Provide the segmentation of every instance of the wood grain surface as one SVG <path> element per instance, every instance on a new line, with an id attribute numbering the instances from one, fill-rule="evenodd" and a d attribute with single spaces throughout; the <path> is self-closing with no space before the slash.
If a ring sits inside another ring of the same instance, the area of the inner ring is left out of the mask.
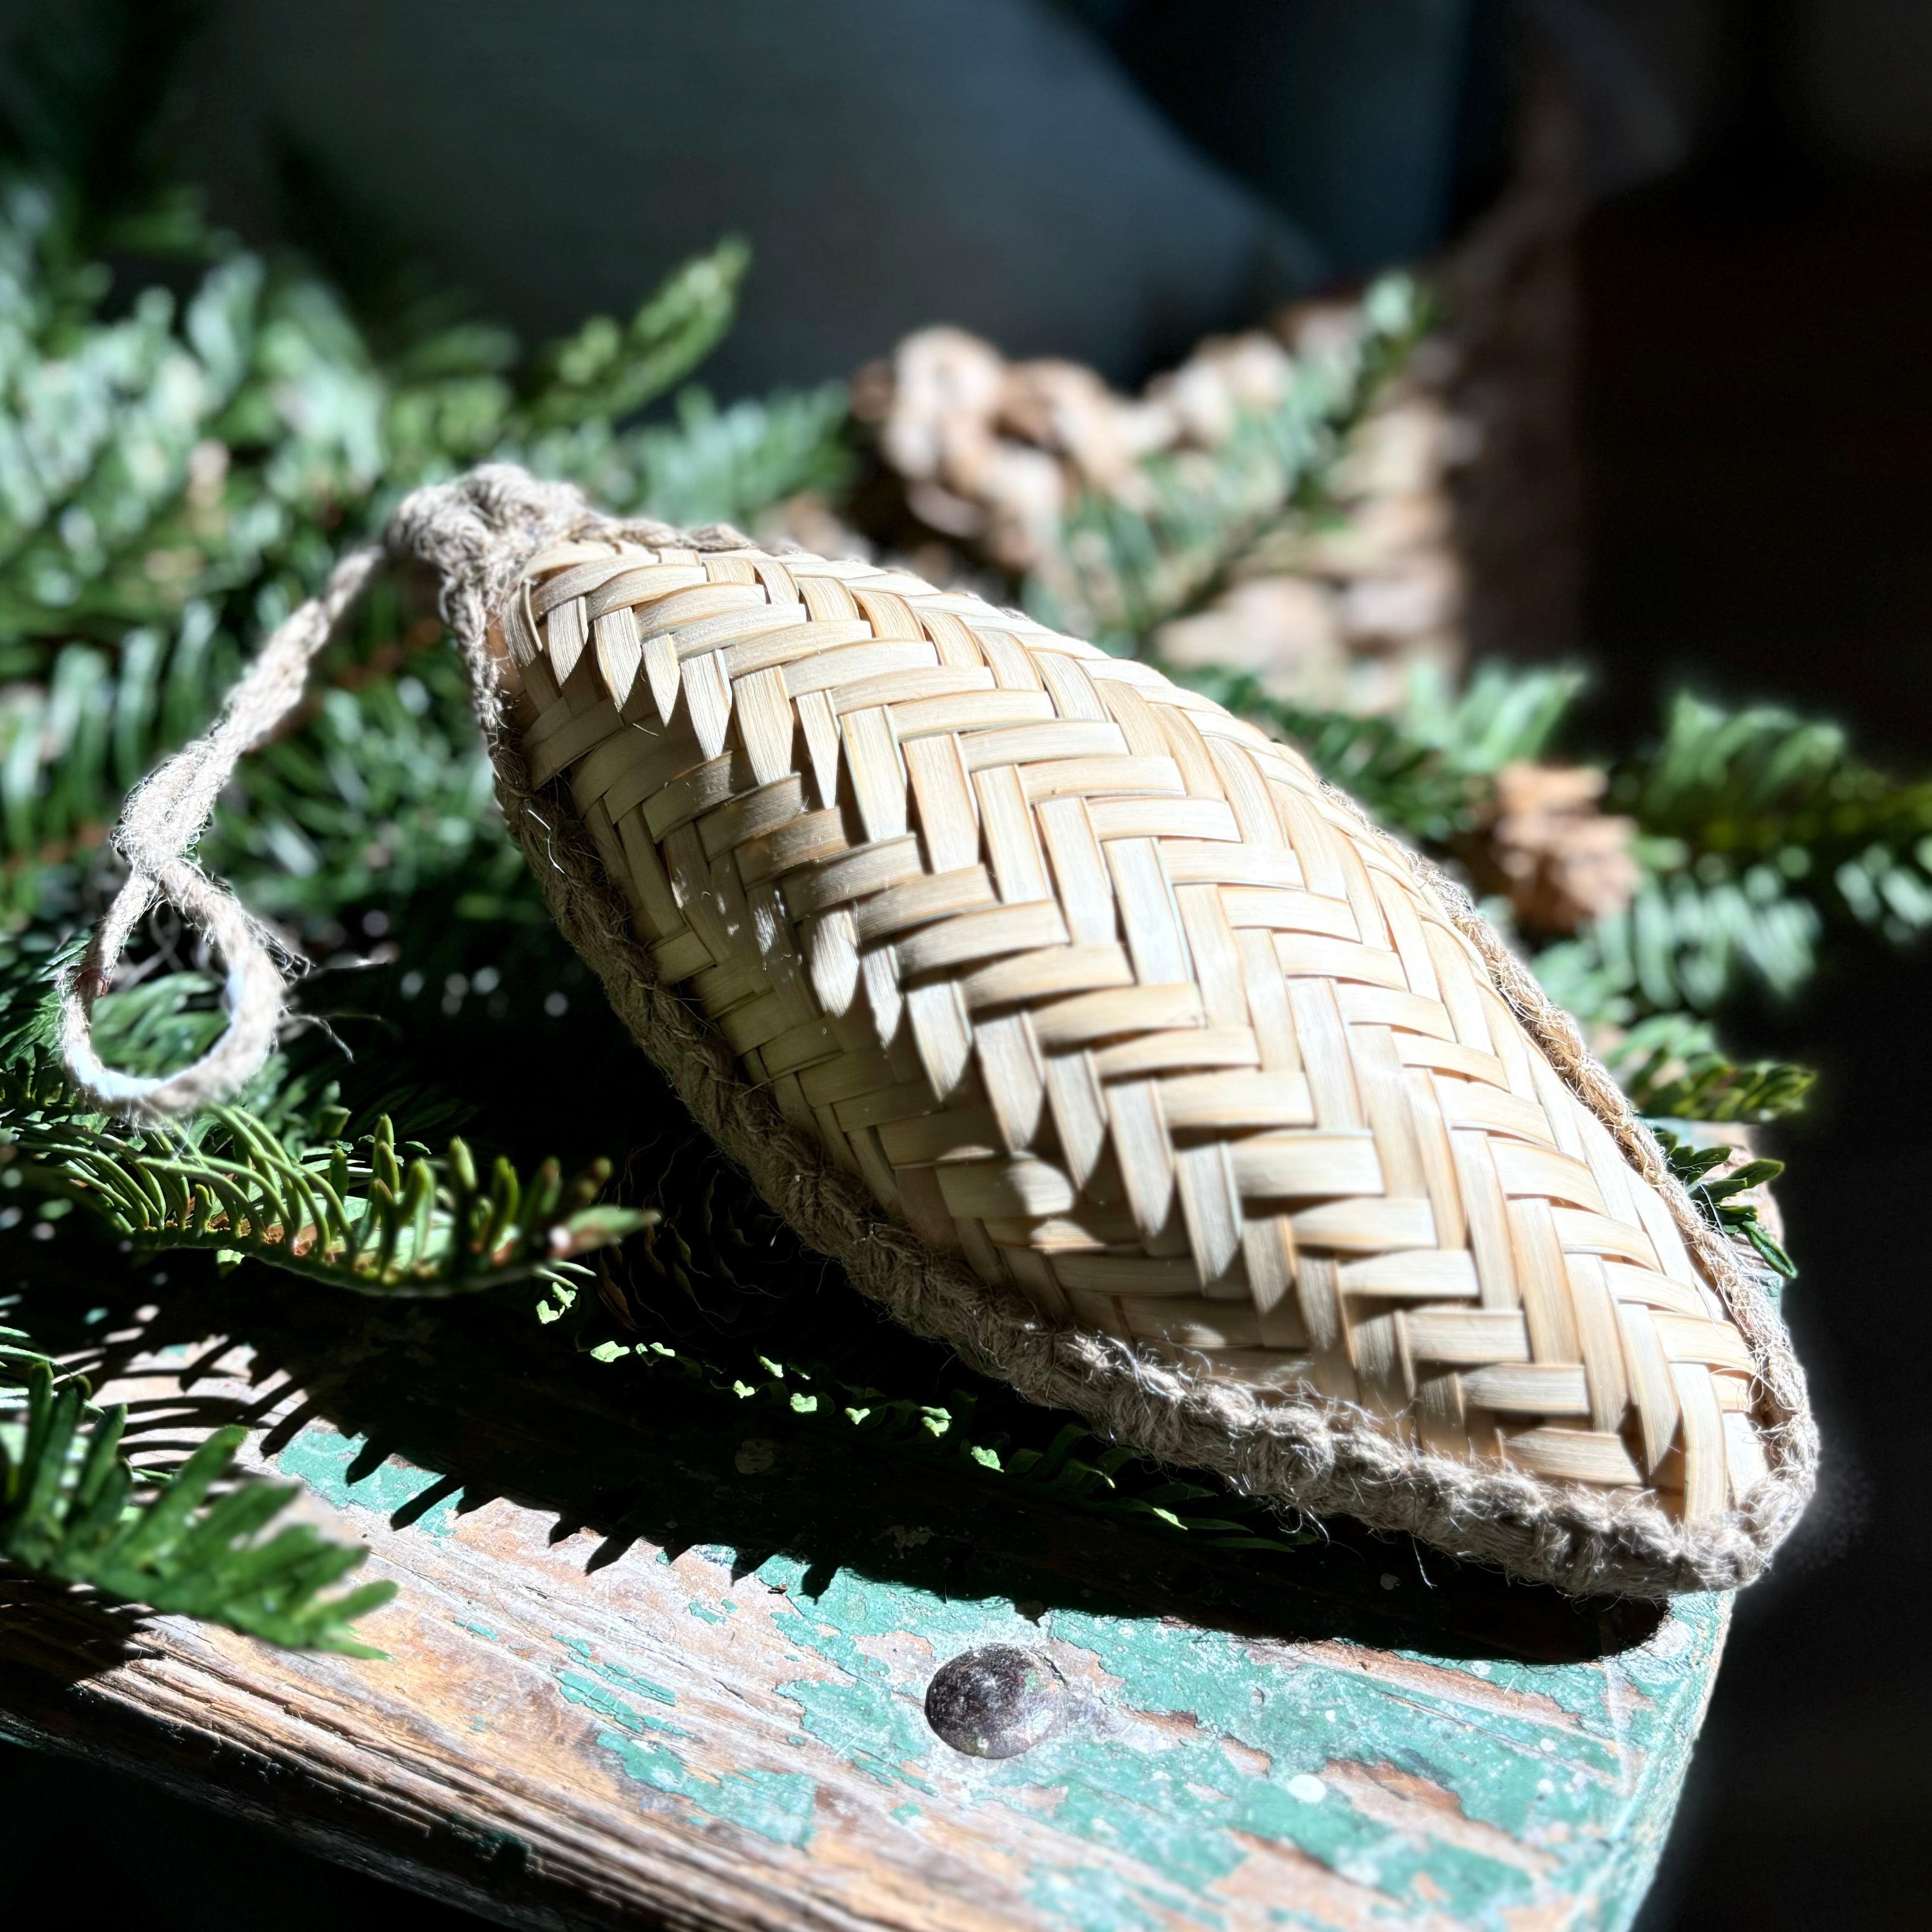
<path id="1" fill-rule="evenodd" d="M 387 1661 L 290 1654 L 175 1618 L 144 1621 L 0 1572 L 0 1732 L 117 1766 L 289 1832 L 316 1850 L 518 1925 L 1118 1928 L 1623 1927 L 1660 1850 L 1724 1638 L 1727 1603 L 1579 1604 L 1342 1526 L 1294 1552 L 1222 1553 L 1010 1493 L 1013 1486 L 848 1442 L 668 1381 L 622 1373 L 546 1341 L 525 1310 L 478 1304 L 370 1305 L 172 1257 L 122 1289 L 124 1259 L 60 1246 L 10 1240 L 0 1258 L 26 1326 L 97 1366 L 103 1394 L 132 1403 L 140 1452 L 165 1459 L 224 1420 L 247 1421 L 253 1459 L 309 1485 L 311 1509 L 352 1527 L 401 1594 L 366 1626 Z M 948 1658 L 996 1642 L 1044 1653 L 1065 1685 L 1052 1730 L 1032 1750 L 1000 1762 L 962 1755 L 926 1724 L 925 1688 Z"/>

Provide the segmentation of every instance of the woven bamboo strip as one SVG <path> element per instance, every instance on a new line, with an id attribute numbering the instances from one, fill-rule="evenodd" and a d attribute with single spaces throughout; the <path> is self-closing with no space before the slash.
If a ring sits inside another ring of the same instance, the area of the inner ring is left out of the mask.
<path id="1" fill-rule="evenodd" d="M 1766 1466 L 1750 1409 L 1751 1354 L 1654 1195 L 1508 1011 L 1485 964 L 1396 848 L 1340 808 L 1298 755 L 1151 670 L 904 574 L 809 557 L 573 541 L 530 559 L 503 626 L 533 782 L 564 777 L 664 977 L 685 985 L 777 1106 L 928 1242 L 1028 1297 L 1047 1320 L 1093 1328 L 1219 1378 L 1362 1403 L 1396 1442 L 1616 1492 L 1642 1490 L 1690 1522 L 1737 1505 Z"/>

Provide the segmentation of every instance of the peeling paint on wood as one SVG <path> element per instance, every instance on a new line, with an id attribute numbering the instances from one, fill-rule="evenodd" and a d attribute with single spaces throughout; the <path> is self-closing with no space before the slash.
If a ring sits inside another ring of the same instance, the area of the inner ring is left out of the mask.
<path id="1" fill-rule="evenodd" d="M 219 1348 L 177 1331 L 130 1322 L 110 1365 L 151 1438 L 183 1442 L 235 1415 L 250 1420 L 256 1454 L 353 1524 L 402 1594 L 365 1628 L 388 1662 L 291 1655 L 172 1619 L 128 1642 L 124 1623 L 20 1580 L 0 1580 L 0 1730 L 134 1767 L 512 1923 L 618 1924 L 652 1913 L 681 1926 L 1034 1928 L 1042 1932 L 1241 1932 L 1241 1928 L 1621 1928 L 1630 1922 L 1662 1844 L 1724 1638 L 1725 1600 L 1580 1609 L 1363 1534 L 1264 1565 L 1217 1566 L 1148 1538 L 782 1433 L 712 1405 L 644 1411 L 640 1385 L 576 1363 L 530 1376 L 512 1412 L 497 1387 L 460 1396 L 446 1316 L 382 1309 L 359 1318 L 358 1352 L 291 1324 Z M 927 1687 L 948 1659 L 986 1645 L 1038 1653 L 1062 1680 L 1050 1726 L 1031 1748 L 1000 1760 L 955 1750 L 926 1721 Z"/>

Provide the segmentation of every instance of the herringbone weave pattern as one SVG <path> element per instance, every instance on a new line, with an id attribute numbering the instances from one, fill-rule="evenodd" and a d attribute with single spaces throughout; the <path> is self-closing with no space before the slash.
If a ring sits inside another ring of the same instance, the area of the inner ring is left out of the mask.
<path id="1" fill-rule="evenodd" d="M 666 982 L 681 985 L 720 1028 L 747 1076 L 935 1249 L 961 1251 L 984 1280 L 1016 1284 L 1046 1317 L 1152 1346 L 1214 1374 L 1360 1405 L 1402 1442 L 1613 1491 L 1648 1490 L 1691 1521 L 1719 1515 L 1764 1474 L 1748 1348 L 1689 1258 L 1669 1211 L 1528 1038 L 1402 851 L 1324 790 L 1298 755 L 1152 670 L 904 574 L 813 558 L 571 542 L 532 558 L 504 613 L 500 638 L 534 785 L 564 780 Z"/>

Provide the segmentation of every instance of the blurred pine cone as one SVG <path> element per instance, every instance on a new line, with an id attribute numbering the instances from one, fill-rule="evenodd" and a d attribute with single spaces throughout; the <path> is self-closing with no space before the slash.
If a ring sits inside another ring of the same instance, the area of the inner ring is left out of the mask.
<path id="1" fill-rule="evenodd" d="M 1492 803 L 1480 830 L 1464 843 L 1462 856 L 1479 891 L 1506 894 L 1521 927 L 1540 934 L 1568 934 L 1589 920 L 1621 911 L 1628 905 L 1639 881 L 1639 868 L 1631 849 L 1634 820 L 1602 813 L 1598 805 L 1608 781 L 1602 771 L 1592 768 L 1519 764 L 1508 765 L 1497 772 Z"/>

